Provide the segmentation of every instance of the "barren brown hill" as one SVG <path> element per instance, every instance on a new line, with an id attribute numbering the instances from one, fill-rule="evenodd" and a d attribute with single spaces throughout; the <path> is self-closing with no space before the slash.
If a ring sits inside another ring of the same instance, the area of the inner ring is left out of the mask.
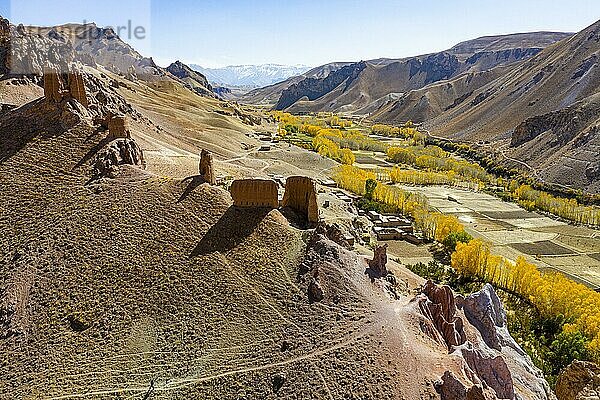
<path id="1" fill-rule="evenodd" d="M 506 146 L 505 155 L 531 165 L 527 168 L 538 178 L 567 186 L 598 192 L 600 188 L 598 171 L 600 164 L 598 130 L 598 94 L 600 90 L 600 73 L 598 57 L 600 50 L 600 21 L 576 35 L 551 46 L 536 56 L 513 67 L 494 80 L 476 90 L 460 85 L 467 77 L 432 86 L 410 94 L 403 98 L 384 107 L 374 116 L 376 120 L 395 123 L 408 119 L 426 122 L 426 126 L 436 134 L 461 140 L 476 141 L 502 142 Z M 426 113 L 413 105 L 418 101 L 432 103 L 439 100 L 447 108 L 429 106 Z M 443 89 L 447 87 L 452 89 L 447 95 Z M 523 168 L 523 164 L 513 163 Z M 451 104 L 452 95 L 456 96 Z"/>
<path id="2" fill-rule="evenodd" d="M 337 62 L 318 67 L 311 70 L 302 75 L 290 78 L 282 82 L 262 88 L 253 90 L 243 95 L 238 100 L 246 104 L 257 105 L 263 105 L 272 106 L 276 104 L 284 90 L 306 78 L 314 78 L 319 79 L 327 77 L 332 72 L 352 63 L 348 62 Z"/>
<path id="3" fill-rule="evenodd" d="M 351 112 L 355 114 L 367 114 L 377 109 L 383 103 L 411 90 L 419 89 L 431 83 L 453 78 L 463 73 L 484 71 L 528 58 L 536 54 L 549 44 L 569 36 L 570 34 L 542 32 L 480 38 L 475 40 L 462 43 L 446 51 L 432 54 L 401 59 L 381 59 L 358 63 L 345 69 L 360 70 L 357 76 L 346 73 L 343 69 L 339 69 L 322 78 L 308 77 L 292 84 L 283 90 L 275 108 L 292 112 L 316 112 L 320 111 Z"/>
<path id="4" fill-rule="evenodd" d="M 161 398 L 254 398 L 445 399 L 454 394 L 491 398 L 554 399 L 541 373 L 507 332 L 506 315 L 490 285 L 468 298 L 454 295 L 449 288 L 429 284 L 390 260 L 378 248 L 373 262 L 332 242 L 326 227 L 304 230 L 289 222 L 286 210 L 233 207 L 230 194 L 221 186 L 212 186 L 198 177 L 198 154 L 202 148 L 214 151 L 216 174 L 240 177 L 273 174 L 322 176 L 334 163 L 306 150 L 281 146 L 264 155 L 255 149 L 261 142 L 251 135 L 253 130 L 274 130 L 251 109 L 197 95 L 169 76 L 148 81 L 120 75 L 97 63 L 96 67 L 80 65 L 65 78 L 84 82 L 87 108 L 68 90 L 31 100 L 41 76 L 1 76 L 12 103 L 0 110 L 0 374 L 0 398 Z M 119 122 L 130 121 L 124 137 L 116 137 L 110 126 L 117 112 Z M 111 173 L 97 174 L 103 166 Z"/>
<path id="5" fill-rule="evenodd" d="M 509 337 L 502 336 L 500 347 L 486 342 L 491 335 L 503 335 L 503 331 L 481 331 L 466 321 L 491 316 L 466 303 L 457 303 L 448 288 L 438 293 L 433 287 L 415 299 L 403 282 L 414 288 L 421 280 L 390 262 L 397 280 L 395 292 L 389 292 L 387 281 L 368 277 L 366 260 L 332 242 L 318 232 L 297 230 L 276 210 L 234 208 L 226 190 L 180 179 L 162 178 L 133 166 L 122 165 L 118 177 L 91 181 L 92 161 L 104 142 L 104 134 L 71 102 L 57 105 L 39 99 L 0 117 L 0 183 L 4 190 L 0 191 L 0 282 L 0 366 L 3 376 L 0 398 L 148 397 L 165 398 L 389 398 L 432 399 L 455 390 L 486 391 L 488 398 L 505 398 L 515 393 L 525 399 L 547 399 L 552 397 L 542 375 Z M 447 318 L 460 318 L 465 323 L 456 325 L 457 340 L 451 339 L 443 319 L 432 311 L 438 307 L 448 310 Z M 486 299 L 495 296 L 488 288 L 474 304 L 486 311 Z M 316 283 L 324 295 L 321 301 L 310 300 Z"/>
<path id="6" fill-rule="evenodd" d="M 184 84 L 197 94 L 210 97 L 214 97 L 213 89 L 204 75 L 198 72 L 193 70 L 188 66 L 179 61 L 176 62 L 167 67 L 167 71 L 177 78 L 182 80 Z"/>

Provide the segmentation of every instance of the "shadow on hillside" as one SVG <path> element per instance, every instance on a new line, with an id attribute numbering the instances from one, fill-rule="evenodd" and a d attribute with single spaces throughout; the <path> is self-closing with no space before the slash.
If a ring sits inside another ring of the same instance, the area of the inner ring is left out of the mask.
<path id="1" fill-rule="evenodd" d="M 107 137 L 102 139 L 84 155 L 82 159 L 71 169 L 74 170 L 81 167 L 89 161 L 102 149 L 109 144 L 113 140 Z M 92 139 L 89 136 L 86 140 Z M 95 135 L 89 135 L 94 137 Z"/>
<path id="2" fill-rule="evenodd" d="M 40 98 L 8 112 L 0 114 L 0 164 L 3 164 L 20 151 L 30 142 L 37 137 L 46 138 L 57 136 L 66 131 L 57 120 L 57 115 L 52 115 L 54 114 L 43 98 Z"/>
<path id="3" fill-rule="evenodd" d="M 195 176 L 191 176 L 186 178 L 181 182 L 184 183 L 190 180 L 190 182 L 178 200 L 177 203 L 181 203 L 183 201 L 199 186 L 206 182 L 202 176 L 201 175 L 197 175 Z"/>
<path id="4" fill-rule="evenodd" d="M 272 210 L 268 208 L 242 208 L 231 206 L 221 217 L 218 222 L 211 227 L 192 252 L 189 258 L 210 254 L 216 252 L 225 253 L 239 245 L 253 233 L 264 219 Z"/>

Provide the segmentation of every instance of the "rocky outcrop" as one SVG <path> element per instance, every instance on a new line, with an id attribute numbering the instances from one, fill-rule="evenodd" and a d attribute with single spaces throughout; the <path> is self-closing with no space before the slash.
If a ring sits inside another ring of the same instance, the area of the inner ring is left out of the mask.
<path id="1" fill-rule="evenodd" d="M 143 152 L 134 139 L 118 139 L 113 141 L 97 155 L 94 164 L 94 175 L 96 178 L 109 177 L 113 178 L 118 175 L 120 166 L 125 165 L 140 166 L 145 167 L 145 162 Z"/>
<path id="2" fill-rule="evenodd" d="M 222 99 L 226 99 L 230 98 L 232 94 L 232 90 L 226 87 L 219 86 L 213 88 L 213 93 L 215 93 L 218 97 Z"/>
<path id="3" fill-rule="evenodd" d="M 317 275 L 312 277 L 308 288 L 308 295 L 309 301 L 310 303 L 319 302 L 323 300 L 324 298 L 324 294 L 323 289 L 320 284 L 318 278 L 318 273 Z"/>
<path id="4" fill-rule="evenodd" d="M 568 135 L 572 137 L 577 131 L 577 127 L 573 123 L 575 115 L 567 109 L 565 109 L 538 116 L 533 117 L 524 121 L 516 127 L 512 135 L 511 143 L 511 147 L 517 147 L 534 139 L 545 132 L 552 130 L 559 135 Z M 562 144 L 568 143 L 568 140 L 564 140 Z"/>
<path id="5" fill-rule="evenodd" d="M 496 51 L 486 51 L 478 52 L 469 57 L 465 62 L 468 65 L 477 65 L 477 70 L 485 70 L 493 68 L 497 66 L 514 62 L 532 57 L 536 55 L 543 50 L 542 48 L 533 47 L 529 48 L 514 48 Z"/>
<path id="6" fill-rule="evenodd" d="M 253 207 L 278 208 L 279 206 L 277 185 L 275 181 L 271 180 L 251 179 L 247 179 L 245 180 L 237 180 L 232 183 L 230 191 L 235 206 L 240 207 Z"/>
<path id="7" fill-rule="evenodd" d="M 528 394 L 525 398 L 542 400 L 555 399 L 541 371 L 534 366 L 531 360 L 507 333 L 505 312 L 493 288 L 489 286 L 465 299 L 461 296 L 455 296 L 449 287 L 436 285 L 430 281 L 423 287 L 423 294 L 415 298 L 419 311 L 425 318 L 421 323 L 421 330 L 437 342 L 446 346 L 450 354 L 462 360 L 462 374 L 457 375 L 447 372 L 436 384 L 436 389 L 443 399 L 515 399 L 517 387 Z M 488 342 L 495 347 L 488 346 Z"/>
<path id="8" fill-rule="evenodd" d="M 423 289 L 423 297 L 418 298 L 418 302 L 421 313 L 425 316 L 430 324 L 426 323 L 421 324 L 423 331 L 433 339 L 451 349 L 455 346 L 459 346 L 465 343 L 466 339 L 463 320 L 457 316 L 457 310 L 454 296 L 450 287 L 446 286 L 437 287 L 432 281 L 428 281 Z"/>
<path id="9" fill-rule="evenodd" d="M 409 61 L 409 74 L 410 78 L 419 74 L 424 76 L 424 85 L 452 77 L 458 72 L 461 67 L 461 65 L 457 57 L 446 52 L 442 52 L 419 58 L 420 57 L 414 58 Z"/>
<path id="10" fill-rule="evenodd" d="M 585 174 L 587 178 L 589 181 L 593 181 L 600 180 L 600 161 L 596 162 L 590 163 L 586 169 Z"/>
<path id="11" fill-rule="evenodd" d="M 282 203 L 282 207 L 288 207 L 304 216 L 307 221 L 311 223 L 317 223 L 319 220 L 319 212 L 316 187 L 314 180 L 310 178 L 302 176 L 296 176 L 294 177 L 289 177 L 286 181 L 285 191 Z"/>
<path id="12" fill-rule="evenodd" d="M 299 100 L 306 97 L 310 100 L 315 100 L 330 92 L 341 84 L 346 82 L 346 88 L 355 79 L 356 79 L 367 66 L 366 62 L 362 61 L 361 62 L 348 65 L 330 73 L 326 78 L 314 78 L 310 77 L 303 80 L 298 83 L 293 85 L 282 92 L 281 96 L 275 108 L 277 110 L 284 110 Z"/>
<path id="13" fill-rule="evenodd" d="M 442 400 L 494 400 L 498 398 L 487 389 L 485 390 L 480 386 L 466 384 L 458 378 L 450 371 L 446 371 L 440 380 L 436 384 L 436 389 L 440 395 Z"/>
<path id="14" fill-rule="evenodd" d="M 354 246 L 346 239 L 347 236 L 341 226 L 336 223 L 330 224 L 321 221 L 318 225 L 316 229 L 316 233 L 322 235 L 342 247 L 348 250 L 352 250 Z"/>
<path id="15" fill-rule="evenodd" d="M 10 26 L 9 21 L 1 17 L 0 18 L 0 76 L 8 73 L 10 69 L 10 56 L 11 52 L 10 39 Z"/>
<path id="16" fill-rule="evenodd" d="M 369 260 L 368 263 L 369 267 L 375 276 L 384 277 L 388 275 L 388 271 L 386 267 L 388 261 L 387 252 L 388 245 L 386 244 L 382 246 L 377 246 L 374 251 L 374 255 L 373 260 Z"/>
<path id="17" fill-rule="evenodd" d="M 232 102 L 223 102 L 222 105 L 222 109 L 217 109 L 215 112 L 222 115 L 230 116 L 239 118 L 244 124 L 251 126 L 257 125 L 261 125 L 262 121 L 262 117 L 251 112 L 246 111 L 239 106 L 239 104 Z"/>
<path id="18" fill-rule="evenodd" d="M 465 370 L 466 374 L 473 383 L 477 385 L 481 382 L 481 388 L 492 388 L 497 399 L 515 399 L 514 384 L 511 373 L 504 359 L 501 355 L 490 355 L 479 349 L 462 346 L 459 351 L 468 366 Z"/>
<path id="19" fill-rule="evenodd" d="M 489 284 L 484 286 L 481 290 L 466 297 L 456 296 L 456 307 L 463 312 L 469 324 L 476 328 L 483 342 L 479 344 L 479 350 L 491 356 L 501 354 L 509 365 L 510 369 L 519 373 L 512 373 L 512 379 L 515 386 L 526 387 L 533 393 L 532 398 L 539 399 L 553 399 L 554 397 L 542 373 L 533 363 L 525 351 L 521 348 L 510 334 L 507 325 L 506 312 L 493 287 Z"/>
<path id="20" fill-rule="evenodd" d="M 4 59 L 5 73 L 12 76 L 22 76 L 39 77 L 43 75 L 45 68 L 51 68 L 60 72 L 65 73 L 69 71 L 69 65 L 76 60 L 75 53 L 70 42 L 51 36 L 52 30 L 48 28 L 44 34 L 32 33 L 26 28 L 21 25 L 17 26 L 11 25 L 5 22 L 2 29 L 5 44 L 0 46 L 4 48 L 3 52 L 5 55 Z"/>
<path id="21" fill-rule="evenodd" d="M 174 62 L 167 69 L 167 71 L 177 78 L 184 82 L 185 86 L 192 91 L 202 96 L 214 97 L 213 89 L 204 75 L 198 72 L 193 70 L 188 66 L 179 61 Z"/>
<path id="22" fill-rule="evenodd" d="M 588 400 L 600 398 L 600 367 L 590 362 L 575 361 L 561 372 L 557 380 L 555 392 L 558 400 Z"/>
<path id="23" fill-rule="evenodd" d="M 526 355 L 510 334 L 507 328 L 507 320 L 506 313 L 499 298 L 491 285 L 486 284 L 481 291 L 474 293 L 463 299 L 459 298 L 457 302 L 459 307 L 463 310 L 466 317 L 470 324 L 477 328 L 486 344 L 497 351 L 501 351 L 503 347 L 510 347 L 522 356 Z"/>
<path id="24" fill-rule="evenodd" d="M 212 154 L 206 150 L 204 148 L 201 152 L 199 166 L 199 173 L 202 177 L 205 182 L 211 185 L 216 185 L 216 179 L 214 170 Z"/>

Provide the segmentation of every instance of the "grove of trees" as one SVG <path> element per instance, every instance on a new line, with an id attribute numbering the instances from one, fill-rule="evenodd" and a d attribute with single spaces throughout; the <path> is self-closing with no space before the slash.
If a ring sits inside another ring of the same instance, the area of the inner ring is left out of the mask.
<path id="1" fill-rule="evenodd" d="M 465 276 L 475 277 L 518 295 L 528 301 L 546 318 L 564 317 L 567 322 L 563 327 L 563 333 L 570 335 L 580 333 L 587 338 L 587 348 L 596 359 L 600 354 L 600 294 L 589 288 L 572 280 L 557 272 L 541 272 L 535 265 L 528 262 L 523 257 L 519 257 L 514 263 L 491 253 L 491 245 L 483 240 L 476 239 L 466 243 L 458 243 L 452 257 L 451 265 L 456 271 Z"/>

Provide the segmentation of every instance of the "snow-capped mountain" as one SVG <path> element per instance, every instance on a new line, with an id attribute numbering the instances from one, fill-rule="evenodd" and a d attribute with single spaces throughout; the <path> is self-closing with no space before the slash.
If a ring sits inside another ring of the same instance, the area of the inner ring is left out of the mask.
<path id="1" fill-rule="evenodd" d="M 293 65 L 295 66 L 273 64 L 228 66 L 220 68 L 204 68 L 201 66 L 192 64 L 190 67 L 206 76 L 210 83 L 214 86 L 237 87 L 242 87 L 255 88 L 268 86 L 285 80 L 291 77 L 303 74 L 311 68 L 303 65 Z"/>

